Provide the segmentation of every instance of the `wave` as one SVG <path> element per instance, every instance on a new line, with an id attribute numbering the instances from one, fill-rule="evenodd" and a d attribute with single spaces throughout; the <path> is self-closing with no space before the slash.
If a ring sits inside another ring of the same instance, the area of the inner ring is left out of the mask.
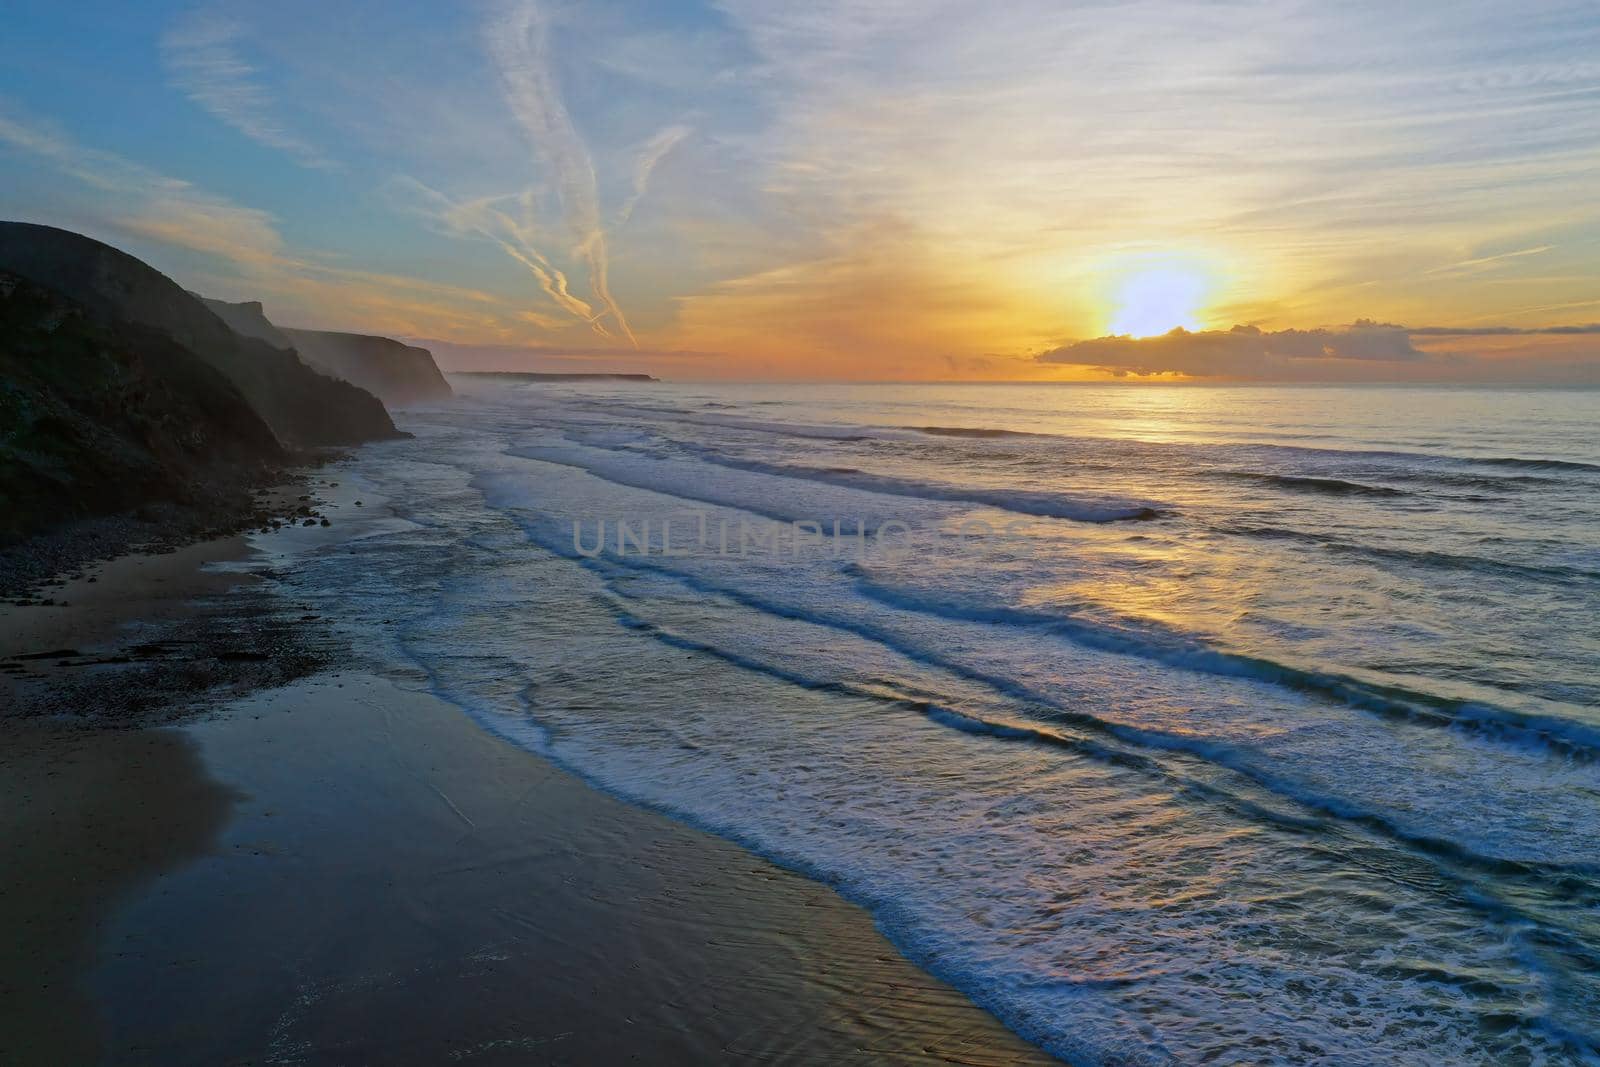
<path id="1" fill-rule="evenodd" d="M 1008 625 L 1057 634 L 1083 647 L 1141 658 L 1204 674 L 1262 681 L 1329 699 L 1382 717 L 1424 726 L 1454 728 L 1491 740 L 1537 746 L 1558 755 L 1587 761 L 1600 760 L 1600 728 L 1568 720 L 1524 713 L 1483 703 L 1458 700 L 1407 689 L 1360 681 L 1345 675 L 1297 667 L 1258 657 L 1210 647 L 1187 635 L 1161 632 L 1149 626 L 1120 626 L 1052 612 L 980 604 L 919 594 L 873 582 L 857 570 L 857 589 L 864 595 L 887 606 L 962 621 Z"/>
<path id="2" fill-rule="evenodd" d="M 887 586 L 869 579 L 857 564 L 846 564 L 846 572 L 855 576 L 858 593 L 887 606 L 958 620 L 1024 627 L 1060 635 L 1083 647 L 1134 656 L 1201 673 L 1262 681 L 1315 695 L 1384 717 L 1421 725 L 1459 729 L 1487 739 L 1535 746 L 1582 761 L 1600 759 L 1600 729 L 1567 720 L 1358 680 L 1345 675 L 1303 668 L 1209 646 L 1190 634 L 1163 631 L 1145 623 L 1120 625 L 1064 614 L 945 598 Z M 669 485 L 653 471 L 648 476 L 604 462 L 605 452 L 596 459 L 559 454 L 567 450 L 516 446 L 509 454 L 564 463 L 620 484 L 741 509 L 787 521 L 795 518 L 776 506 L 769 494 L 734 493 L 723 481 L 697 479 L 694 485 Z M 1432 553 L 1333 544 L 1369 554 L 1393 553 L 1409 560 L 1458 566 L 1520 566 Z M 1303 539 L 1324 545 L 1322 538 L 1290 530 L 1244 531 Z M 882 636 L 861 632 L 877 641 Z"/>
<path id="3" fill-rule="evenodd" d="M 1242 471 L 1218 471 L 1218 477 L 1257 482 L 1289 490 L 1345 496 L 1354 495 L 1380 497 L 1401 497 L 1411 495 L 1404 491 L 1383 486 L 1370 485 L 1335 478 L 1287 475 Z"/>
<path id="4" fill-rule="evenodd" d="M 1558 486 L 1563 484 L 1560 479 L 1535 475 L 1464 473 L 1404 470 L 1391 472 L 1386 476 L 1402 480 L 1417 481 L 1458 488 L 1481 489 L 1500 492 L 1516 492 L 1544 486 Z"/>
<path id="5" fill-rule="evenodd" d="M 1568 460 L 1513 457 L 1489 457 L 1392 449 L 1352 448 L 1331 448 L 1303 445 L 1273 444 L 1254 444 L 1243 441 L 1230 444 L 1219 444 L 1211 447 L 1251 450 L 1265 453 L 1303 455 L 1312 454 L 1334 460 L 1359 459 L 1397 460 L 1402 462 L 1429 465 L 1443 464 L 1472 466 L 1481 465 L 1550 472 L 1571 471 L 1600 472 L 1600 464 Z"/>
<path id="6" fill-rule="evenodd" d="M 1265 683 L 1319 697 L 1384 718 L 1426 728 L 1455 729 L 1482 740 L 1513 745 L 1587 763 L 1600 759 L 1600 729 L 1576 722 L 1373 683 L 1214 648 L 1185 633 L 1167 633 L 1148 625 L 1119 625 L 1043 611 L 979 604 L 892 588 L 867 578 L 858 565 L 845 565 L 859 594 L 886 607 L 953 620 L 1019 627 L 1058 636 L 1088 649 L 1130 656 L 1198 673 Z M 587 559 L 576 556 L 559 538 L 544 538 L 536 522 L 521 520 L 524 531 L 543 548 L 603 572 L 611 567 L 660 574 L 702 593 L 719 596 L 759 612 L 850 633 L 1051 712 L 1061 722 L 1146 749 L 1184 753 L 1241 774 L 1275 794 L 1340 818 L 1358 821 L 1438 854 L 1481 865 L 1522 864 L 1475 851 L 1457 843 L 1400 826 L 1377 811 L 1343 800 L 1306 792 L 1301 786 L 1263 768 L 1242 749 L 1226 741 L 1114 722 L 1058 701 L 1002 675 L 977 669 L 910 642 L 868 618 L 834 615 L 782 604 L 745 590 L 674 569 L 646 557 Z M 1555 869 L 1564 865 L 1528 861 L 1528 866 Z M 746 666 L 756 667 L 760 661 L 740 654 Z M 804 676 L 785 669 L 798 683 Z"/>
<path id="7" fill-rule="evenodd" d="M 1413 463 L 1482 465 L 1551 472 L 1566 471 L 1600 472 L 1600 464 L 1572 460 L 1514 457 L 1482 457 L 1386 449 L 1330 448 L 1307 445 L 1238 441 L 1217 443 L 1208 447 L 1220 449 L 1258 450 L 1271 453 L 1312 454 L 1337 459 L 1361 458 L 1398 460 Z M 897 428 L 935 436 L 984 439 L 1027 438 L 1066 441 L 1092 441 L 1103 444 L 1129 445 L 1127 440 L 1108 437 L 1085 437 L 1077 435 L 983 427 L 907 426 Z M 1347 491 L 1356 493 L 1371 491 L 1384 495 L 1401 491 L 1350 483 L 1354 488 Z M 1157 449 L 1183 447 L 1157 442 L 1138 442 L 1139 446 Z M 1306 478 L 1306 482 L 1328 481 L 1339 485 L 1341 479 Z M 1319 492 L 1319 486 L 1311 485 L 1307 489 Z M 1242 476 L 1251 478 L 1250 472 L 1242 472 Z M 1332 492 L 1346 491 L 1336 488 L 1328 488 Z"/>
<path id="8" fill-rule="evenodd" d="M 1215 441 L 1206 447 L 1224 449 L 1232 448 L 1303 454 L 1311 453 L 1333 457 L 1364 457 L 1397 459 L 1411 461 L 1449 462 L 1523 468 L 1535 470 L 1583 470 L 1600 472 L 1600 464 L 1571 460 L 1517 457 L 1483 457 L 1382 448 L 1344 448 L 1299 444 L 1240 441 Z M 1184 447 L 1176 443 L 1145 441 L 1131 442 L 1124 438 L 1019 430 L 997 427 L 979 427 L 912 425 L 893 428 L 935 436 L 978 438 L 1036 438 L 1126 445 L 1132 443 L 1155 449 Z"/>
<path id="9" fill-rule="evenodd" d="M 1594 864 L 1495 855 L 1397 820 L 1368 804 L 1318 791 L 1276 772 L 1249 749 L 1223 740 L 1116 722 L 1058 702 L 1010 678 L 975 669 L 912 645 L 869 623 L 820 616 L 641 560 L 583 560 L 581 564 L 604 575 L 643 570 L 662 575 L 702 592 L 724 597 L 754 611 L 847 632 L 1035 707 L 1053 721 L 1046 723 L 991 718 L 958 709 L 937 696 L 903 694 L 888 683 L 869 685 L 809 675 L 792 664 L 780 664 L 645 620 L 621 605 L 620 601 L 633 598 L 607 581 L 618 601 L 610 605 L 622 623 L 680 648 L 710 654 L 731 663 L 807 689 L 832 691 L 889 703 L 919 713 L 948 728 L 997 740 L 1046 745 L 1081 757 L 1155 776 L 1173 788 L 1198 793 L 1247 817 L 1293 830 L 1327 829 L 1327 820 L 1359 826 L 1442 861 L 1511 876 L 1555 880 L 1598 870 Z M 1150 754 L 1163 752 L 1198 758 L 1310 813 L 1299 815 L 1266 805 L 1232 788 L 1161 763 Z M 1475 900 L 1474 905 L 1489 911 L 1515 913 L 1505 901 Z M 963 614 L 956 618 L 994 621 L 990 615 Z M 1090 737 L 1063 732 L 1061 727 L 1085 731 Z M 536 542 L 542 541 L 533 529 L 526 530 Z"/>
<path id="10" fill-rule="evenodd" d="M 1082 725 L 1105 740 L 1076 736 L 1042 724 L 996 720 L 960 710 L 936 698 L 899 692 L 885 683 L 866 685 L 834 679 L 819 679 L 798 670 L 683 633 L 643 618 L 621 604 L 626 595 L 613 592 L 611 607 L 620 624 L 676 648 L 713 656 L 735 666 L 809 690 L 835 692 L 913 711 L 958 732 L 1001 740 L 1041 744 L 1101 763 L 1145 773 L 1174 788 L 1203 794 L 1250 818 L 1304 831 L 1320 827 L 1323 815 L 1379 823 L 1379 817 L 1359 814 L 1344 803 L 1307 793 L 1296 796 L 1293 789 L 1276 789 L 1232 763 L 1242 762 L 1231 747 L 1194 738 L 1113 724 L 1078 712 L 1062 725 Z M 1212 783 L 1176 772 L 1139 749 L 1200 755 L 1272 792 L 1316 812 L 1314 817 L 1295 816 L 1262 805 Z M 1465 861 L 1500 866 L 1508 862 L 1477 856 L 1440 841 L 1438 851 L 1459 854 Z M 1537 865 L 1510 861 L 1519 870 L 1534 870 Z M 1134 750 L 1116 746 L 1118 741 L 1134 743 Z M 584 560 L 595 570 L 606 565 Z"/>
<path id="11" fill-rule="evenodd" d="M 1461 457 L 1467 462 L 1534 470 L 1577 470 L 1591 472 L 1600 472 L 1600 465 L 1576 461 L 1549 459 L 1530 459 L 1514 457 L 1479 458 Z"/>
<path id="12" fill-rule="evenodd" d="M 1020 514 L 1093 523 L 1151 520 L 1169 513 L 1151 502 L 1092 498 L 1060 492 L 956 485 L 932 480 L 910 479 L 866 472 L 850 467 L 819 467 L 791 464 L 778 464 L 732 458 L 701 448 L 686 446 L 700 460 L 726 468 L 894 496 L 991 507 Z"/>
<path id="13" fill-rule="evenodd" d="M 948 660 L 938 649 L 887 631 L 869 616 L 837 619 L 809 608 L 772 603 L 763 597 L 638 558 L 624 561 L 576 559 L 555 539 L 547 543 L 534 516 L 516 516 L 517 523 L 533 542 L 604 577 L 609 596 L 603 597 L 623 625 L 680 648 L 700 652 L 804 688 L 871 698 L 920 715 L 945 728 L 998 742 L 1052 748 L 1074 756 L 1152 776 L 1179 795 L 1191 795 L 1263 825 L 1333 841 L 1360 841 L 1351 832 L 1393 842 L 1429 866 L 1428 883 L 1439 880 L 1453 900 L 1484 918 L 1518 928 L 1536 928 L 1547 944 L 1567 945 L 1574 937 L 1528 909 L 1516 890 L 1534 886 L 1585 907 L 1594 900 L 1587 884 L 1600 865 L 1557 855 L 1523 855 L 1489 847 L 1442 832 L 1429 820 L 1394 814 L 1368 797 L 1343 795 L 1294 778 L 1275 765 L 1268 753 L 1204 735 L 1170 732 L 1097 718 L 1092 712 L 1045 698 L 1001 675 Z M 771 655 L 734 641 L 730 648 L 713 638 L 684 632 L 631 611 L 621 603 L 640 599 L 640 590 L 630 582 L 610 580 L 627 572 L 647 571 L 762 612 L 851 633 L 1024 701 L 1021 717 L 971 709 L 961 700 L 875 677 L 855 681 L 828 670 L 808 671 L 798 659 Z M 781 862 L 793 862 L 771 852 L 770 842 L 753 841 L 726 825 L 709 827 Z M 1514 888 L 1504 892 L 1480 882 L 1483 873 Z M 670 812 L 696 825 L 704 825 L 679 807 Z M 840 876 L 836 870 L 812 875 L 832 882 Z M 1032 716 L 1058 714 L 1039 722 Z M 628 793 L 614 781 L 608 788 Z M 868 902 L 875 914 L 882 902 Z"/>
<path id="14" fill-rule="evenodd" d="M 593 447 L 523 445 L 507 448 L 506 455 L 570 467 L 616 485 L 745 512 L 782 523 L 817 522 L 824 530 L 834 528 L 874 537 L 883 523 L 911 521 L 915 516 L 897 513 L 878 502 L 833 499 L 815 502 L 774 493 L 769 482 L 738 485 L 714 476 L 717 465 L 757 476 L 779 476 L 791 481 L 855 492 L 919 500 L 925 503 L 985 506 L 1041 517 L 1095 523 L 1150 519 L 1162 513 L 1143 503 L 1089 500 L 1021 490 L 970 490 L 940 484 L 908 482 L 856 472 L 849 468 L 804 468 L 807 474 L 791 473 L 795 468 L 742 462 L 707 463 L 663 459 L 634 450 Z M 939 522 L 950 516 L 938 514 L 917 519 Z"/>
<path id="15" fill-rule="evenodd" d="M 1540 581 L 1600 580 L 1600 572 L 1561 564 L 1527 564 L 1428 549 L 1412 549 L 1356 544 L 1321 534 L 1274 526 L 1227 525 L 1215 527 L 1220 532 L 1241 537 L 1298 541 L 1343 555 L 1402 562 L 1436 569 L 1506 576 Z"/>
<path id="16" fill-rule="evenodd" d="M 611 416 L 633 412 L 652 418 L 683 424 L 807 439 L 847 442 L 856 442 L 881 439 L 886 436 L 886 430 L 842 425 L 778 422 L 707 412 L 692 412 L 681 409 L 634 404 L 605 404 L 590 405 L 593 409 Z"/>
<path id="17" fill-rule="evenodd" d="M 681 423 L 792 437 L 849 442 L 906 438 L 915 435 L 982 440 L 1018 439 L 1045 442 L 1073 442 L 1164 450 L 1192 447 L 1174 443 L 1135 441 L 1113 437 L 1018 430 L 999 427 L 972 427 L 929 425 L 890 426 L 810 424 L 766 421 L 710 412 L 695 413 L 654 405 L 605 403 L 596 407 L 613 414 L 630 410 Z M 1406 464 L 1488 466 L 1551 472 L 1600 472 L 1600 464 L 1574 460 L 1516 457 L 1483 457 L 1379 448 L 1335 448 L 1241 440 L 1208 444 L 1205 449 L 1234 450 L 1244 453 L 1302 456 L 1314 455 L 1337 461 L 1356 459 L 1398 460 Z M 1383 495 L 1383 487 L 1368 487 Z"/>
<path id="18" fill-rule="evenodd" d="M 1169 772 L 1154 760 L 1063 735 L 1048 728 L 993 721 L 933 703 L 917 702 L 911 705 L 933 720 L 961 732 L 999 740 L 1040 744 L 1124 767 L 1151 772 L 1181 788 L 1198 793 L 1256 821 L 1296 831 L 1327 829 L 1326 819 L 1357 825 L 1437 859 L 1501 875 L 1556 881 L 1572 875 L 1594 873 L 1593 866 L 1503 858 L 1478 852 L 1455 841 L 1409 829 L 1377 810 L 1307 790 L 1284 778 L 1261 771 L 1230 747 L 1158 732 L 1110 725 L 1109 734 L 1156 749 L 1200 756 L 1217 766 L 1239 773 L 1256 785 L 1315 814 L 1311 817 L 1295 816 L 1249 800 L 1217 785 Z M 1469 902 L 1485 914 L 1523 918 L 1514 908 L 1502 902 L 1477 897 Z"/>
<path id="19" fill-rule="evenodd" d="M 593 448 L 588 450 L 600 453 L 600 461 L 572 454 L 575 450 L 569 447 L 525 445 L 506 448 L 506 455 L 569 467 L 615 485 L 673 497 L 688 502 L 707 504 L 746 512 L 782 523 L 817 521 L 826 529 L 835 521 L 853 531 L 857 522 L 866 534 L 871 535 L 881 519 L 849 515 L 829 515 L 815 509 L 785 508 L 765 497 L 742 496 L 721 485 L 647 476 L 603 461 L 605 457 L 630 457 L 655 462 L 635 452 Z"/>
<path id="20" fill-rule="evenodd" d="M 929 435 L 962 438 L 1046 437 L 1052 435 L 996 428 L 951 427 L 931 426 L 910 426 L 902 428 Z"/>

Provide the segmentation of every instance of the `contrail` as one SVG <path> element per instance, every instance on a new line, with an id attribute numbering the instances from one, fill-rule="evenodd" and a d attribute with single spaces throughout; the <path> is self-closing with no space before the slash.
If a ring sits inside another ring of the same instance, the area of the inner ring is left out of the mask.
<path id="1" fill-rule="evenodd" d="M 620 229 L 630 218 L 635 208 L 646 192 L 650 178 L 657 164 L 679 143 L 692 132 L 690 126 L 674 125 L 662 130 L 646 143 L 635 163 L 633 192 L 618 212 L 614 229 Z"/>
<path id="2" fill-rule="evenodd" d="M 476 234 L 493 242 L 532 274 L 542 290 L 561 310 L 587 324 L 599 335 L 609 338 L 613 336 L 597 319 L 609 313 L 605 308 L 598 315 L 590 304 L 569 291 L 567 278 L 536 246 L 532 238 L 533 225 L 531 221 L 520 222 L 494 205 L 506 197 L 494 197 L 458 202 L 410 177 L 394 179 L 392 188 L 424 202 L 423 214 L 442 223 L 456 234 Z M 532 213 L 528 196 L 519 197 L 525 215 Z"/>
<path id="3" fill-rule="evenodd" d="M 567 111 L 554 78 L 548 53 L 549 21 L 540 7 L 531 0 L 515 0 L 503 6 L 501 16 L 487 24 L 487 50 L 498 68 L 511 107 L 534 148 L 551 171 L 575 251 L 588 265 L 590 287 L 596 300 L 631 344 L 638 345 L 621 309 L 609 291 L 607 242 L 601 224 L 596 178 L 590 156 Z"/>

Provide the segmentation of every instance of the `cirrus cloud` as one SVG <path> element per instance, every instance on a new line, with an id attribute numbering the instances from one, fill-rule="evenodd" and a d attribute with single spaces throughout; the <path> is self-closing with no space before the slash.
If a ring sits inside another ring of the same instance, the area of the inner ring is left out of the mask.
<path id="1" fill-rule="evenodd" d="M 257 68 L 245 59 L 240 47 L 248 33 L 245 24 L 213 10 L 200 9 L 185 16 L 168 29 L 161 39 L 161 54 L 173 86 L 201 108 L 256 142 L 284 152 L 303 166 L 320 169 L 334 169 L 339 165 L 289 129 L 275 116 L 273 103 L 266 89 L 259 83 Z"/>

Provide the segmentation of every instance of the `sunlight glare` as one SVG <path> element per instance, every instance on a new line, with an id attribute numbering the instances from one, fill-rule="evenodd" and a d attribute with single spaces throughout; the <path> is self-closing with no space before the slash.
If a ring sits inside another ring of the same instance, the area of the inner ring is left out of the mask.
<path id="1" fill-rule="evenodd" d="M 1116 292 L 1116 308 L 1109 325 L 1109 334 L 1145 337 L 1160 335 L 1179 327 L 1190 330 L 1199 330 L 1198 312 L 1206 294 L 1207 282 L 1204 276 L 1195 270 L 1182 267 L 1158 267 L 1129 275 Z"/>

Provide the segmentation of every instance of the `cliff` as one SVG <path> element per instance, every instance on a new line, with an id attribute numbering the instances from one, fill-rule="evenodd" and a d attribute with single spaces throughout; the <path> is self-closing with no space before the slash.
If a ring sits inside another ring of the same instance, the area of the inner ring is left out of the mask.
<path id="1" fill-rule="evenodd" d="M 316 367 L 358 385 L 380 397 L 386 404 L 404 405 L 450 398 L 454 394 L 427 349 L 408 345 L 385 337 L 290 328 L 283 331 L 306 361 Z"/>
<path id="2" fill-rule="evenodd" d="M 263 340 L 280 348 L 293 348 L 306 363 L 323 372 L 352 383 L 379 397 L 388 406 L 398 406 L 450 398 L 454 394 L 428 350 L 381 336 L 278 327 L 267 318 L 260 302 L 229 303 L 202 297 L 204 304 L 240 334 Z"/>
<path id="3" fill-rule="evenodd" d="M 10 271 L 0 270 L 0 544 L 8 544 L 68 520 L 108 515 L 154 503 L 192 505 L 247 494 L 243 487 L 264 478 L 268 467 L 286 458 L 276 436 L 226 376 L 161 330 L 127 321 L 106 322 L 79 303 Z"/>
<path id="4" fill-rule="evenodd" d="M 278 349 L 291 349 L 295 345 L 266 317 L 263 305 L 258 301 L 231 303 L 204 297 L 195 293 L 191 293 L 235 332 L 242 336 L 264 341 Z"/>
<path id="5" fill-rule="evenodd" d="M 116 334 L 133 325 L 160 331 L 226 376 L 283 443 L 297 447 L 351 444 L 400 436 L 380 400 L 353 384 L 316 372 L 293 353 L 256 338 L 239 335 L 197 299 L 164 275 L 130 255 L 76 233 L 45 226 L 0 221 L 0 266 L 76 301 L 89 316 Z"/>

